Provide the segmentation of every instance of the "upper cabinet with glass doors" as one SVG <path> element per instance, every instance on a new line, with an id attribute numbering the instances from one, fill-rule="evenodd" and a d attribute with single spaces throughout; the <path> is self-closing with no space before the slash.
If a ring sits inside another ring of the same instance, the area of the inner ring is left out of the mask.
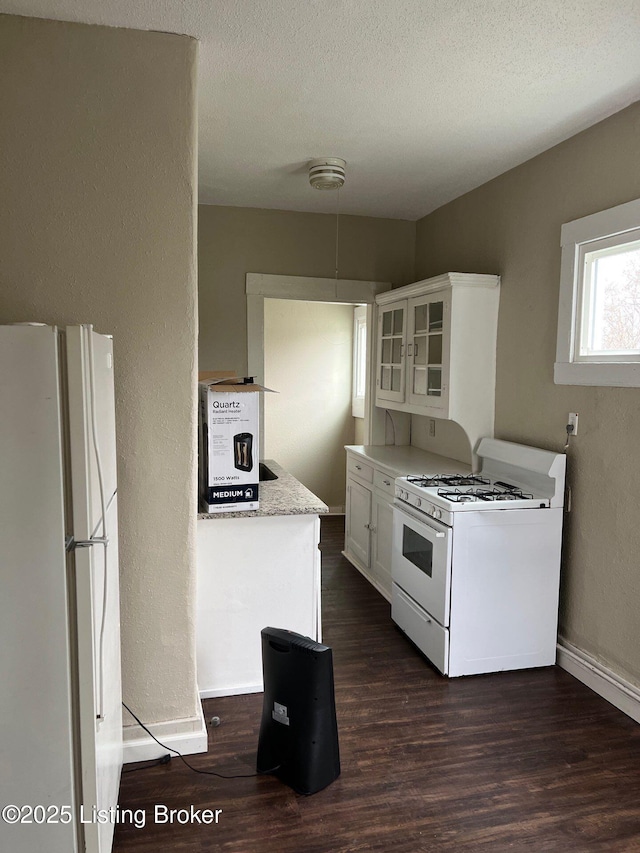
<path id="1" fill-rule="evenodd" d="M 408 310 L 407 367 L 409 376 L 407 385 L 408 403 L 422 408 L 426 406 L 441 411 L 446 408 L 448 385 L 445 379 L 448 373 L 449 353 L 449 323 L 445 326 L 444 319 L 449 317 L 451 300 L 449 294 L 436 293 L 431 295 L 408 300 Z"/>
<path id="2" fill-rule="evenodd" d="M 376 298 L 378 309 L 378 334 L 376 356 L 376 406 L 457 421 L 464 427 L 469 423 L 471 432 L 475 432 L 474 421 L 489 434 L 493 433 L 497 323 L 500 280 L 498 276 L 449 273 L 380 294 Z"/>
<path id="3" fill-rule="evenodd" d="M 379 309 L 378 322 L 378 355 L 379 359 L 377 375 L 377 399 L 394 402 L 403 402 L 405 398 L 405 351 L 407 305 L 405 301 L 398 304 L 393 303 Z"/>

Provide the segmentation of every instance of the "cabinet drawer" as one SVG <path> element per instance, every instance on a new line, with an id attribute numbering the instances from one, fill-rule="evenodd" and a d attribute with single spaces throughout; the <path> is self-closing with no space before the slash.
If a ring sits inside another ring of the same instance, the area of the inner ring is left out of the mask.
<path id="1" fill-rule="evenodd" d="M 394 496 L 394 476 L 383 472 L 377 469 L 374 472 L 374 478 L 373 480 L 375 487 L 386 493 L 392 497 Z"/>
<path id="2" fill-rule="evenodd" d="M 367 464 L 357 457 L 348 456 L 347 467 L 348 472 L 367 482 L 372 483 L 374 471 L 373 467 Z"/>
<path id="3" fill-rule="evenodd" d="M 440 672 L 446 675 L 448 671 L 449 634 L 448 630 L 444 628 L 432 617 L 409 598 L 397 584 L 392 583 L 392 619 L 418 647 Z"/>

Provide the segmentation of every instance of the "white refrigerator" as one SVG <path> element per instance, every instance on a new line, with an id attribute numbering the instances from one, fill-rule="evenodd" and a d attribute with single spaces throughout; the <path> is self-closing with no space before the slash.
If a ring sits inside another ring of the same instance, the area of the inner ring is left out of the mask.
<path id="1" fill-rule="evenodd" d="M 112 339 L 85 325 L 63 329 L 37 324 L 0 326 L 0 810 L 0 850 L 16 853 L 108 853 L 112 848 L 114 821 L 122 763 L 122 735 L 116 466 Z"/>

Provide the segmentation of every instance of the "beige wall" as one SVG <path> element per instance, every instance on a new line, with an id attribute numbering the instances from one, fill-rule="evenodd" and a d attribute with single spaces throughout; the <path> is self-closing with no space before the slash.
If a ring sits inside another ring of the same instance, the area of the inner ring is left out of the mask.
<path id="1" fill-rule="evenodd" d="M 194 544 L 195 524 L 194 385 L 196 329 L 196 287 L 194 255 L 195 122 L 196 42 L 181 36 L 0 16 L 0 322 L 35 321 L 56 324 L 92 322 L 97 330 L 114 335 L 118 446 L 123 676 L 124 699 L 144 720 L 155 721 L 191 716 L 196 712 L 194 629 Z"/>
<path id="2" fill-rule="evenodd" d="M 246 309 L 245 278 L 247 272 L 318 277 L 333 277 L 335 272 L 335 242 L 336 220 L 334 215 L 200 205 L 198 212 L 198 277 L 200 325 L 199 352 L 200 369 L 232 369 L 243 375 L 247 368 Z M 345 279 L 389 281 L 398 286 L 412 281 L 415 238 L 415 222 L 348 216 L 340 216 L 338 277 Z M 316 193 L 322 202 L 321 194 L 309 188 L 310 193 Z"/>
<path id="3" fill-rule="evenodd" d="M 365 443 L 365 422 L 363 418 L 354 418 L 354 439 L 353 443 L 357 445 Z"/>
<path id="4" fill-rule="evenodd" d="M 344 445 L 355 443 L 355 421 L 351 412 L 353 322 L 353 305 L 274 299 L 266 299 L 264 305 L 265 385 L 279 393 L 265 394 L 264 408 L 265 414 L 265 457 L 274 459 L 328 505 L 338 511 L 344 507 L 346 485 Z"/>
<path id="5" fill-rule="evenodd" d="M 567 412 L 580 412 L 580 433 L 572 442 L 568 463 L 568 475 L 573 495 L 573 509 L 566 521 L 562 592 L 561 631 L 566 639 L 605 662 L 622 675 L 640 685 L 640 533 L 637 486 L 640 481 L 640 389 L 562 386 L 553 383 L 560 265 L 560 228 L 563 223 L 640 197 L 640 107 L 640 102 L 423 218 L 417 226 L 416 276 L 422 278 L 450 270 L 502 274 L 502 284 L 498 339 L 496 436 L 562 451 Z"/>

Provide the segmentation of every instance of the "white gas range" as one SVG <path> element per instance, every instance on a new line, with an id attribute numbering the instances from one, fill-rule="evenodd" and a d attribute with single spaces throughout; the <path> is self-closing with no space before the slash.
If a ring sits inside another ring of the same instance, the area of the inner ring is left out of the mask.
<path id="1" fill-rule="evenodd" d="M 485 437 L 476 450 L 483 463 L 479 474 L 444 475 L 439 477 L 397 477 L 395 484 L 392 566 L 392 619 L 444 675 L 457 676 L 555 664 L 564 486 L 566 457 L 560 454 Z"/>

